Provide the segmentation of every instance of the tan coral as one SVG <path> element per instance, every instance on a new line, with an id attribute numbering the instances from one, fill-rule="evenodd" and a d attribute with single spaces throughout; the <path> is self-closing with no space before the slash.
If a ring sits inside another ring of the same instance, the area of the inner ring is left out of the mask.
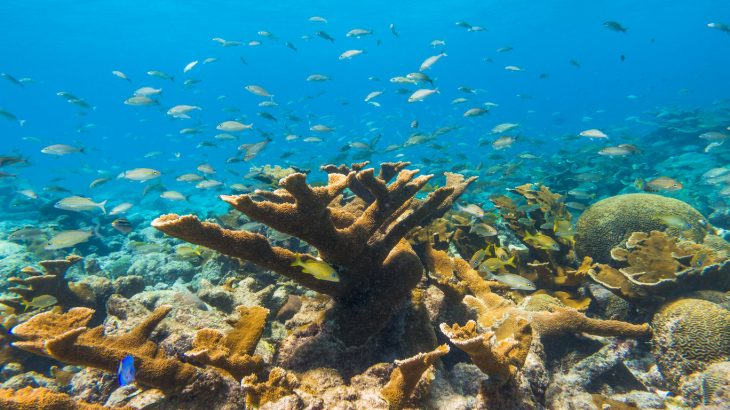
<path id="1" fill-rule="evenodd" d="M 583 332 L 597 335 L 633 337 L 645 337 L 650 335 L 650 327 L 646 324 L 636 325 L 620 321 L 595 319 L 589 318 L 572 308 L 557 308 L 549 312 L 529 312 L 517 306 L 514 302 L 491 291 L 489 283 L 482 278 L 478 273 L 469 267 L 468 263 L 460 258 L 451 258 L 456 268 L 455 273 L 459 279 L 465 282 L 471 294 L 464 297 L 463 302 L 476 311 L 478 318 L 477 322 L 486 329 L 492 328 L 510 317 L 524 317 L 540 335 L 555 335 L 567 333 L 578 333 Z M 449 257 L 439 250 L 434 253 L 441 253 L 440 257 Z"/>
<path id="2" fill-rule="evenodd" d="M 690 298 L 676 300 L 666 304 L 659 309 L 652 319 L 652 325 L 655 335 L 652 342 L 652 349 L 660 370 L 672 387 L 676 388 L 680 385 L 682 378 L 698 371 L 702 371 L 712 363 L 730 360 L 730 310 L 720 304 L 701 299 Z"/>
<path id="3" fill-rule="evenodd" d="M 96 302 L 96 296 L 91 288 L 87 284 L 81 283 L 69 282 L 65 277 L 67 270 L 72 266 L 82 260 L 81 256 L 71 255 L 64 259 L 58 260 L 49 260 L 38 262 L 43 269 L 42 273 L 31 267 L 26 267 L 20 271 L 26 278 L 12 277 L 7 280 L 18 286 L 12 287 L 7 290 L 16 294 L 20 297 L 0 300 L 1 303 L 11 307 L 19 312 L 23 312 L 26 304 L 30 303 L 34 298 L 44 295 L 50 295 L 56 298 L 57 304 L 65 310 L 79 306 L 93 307 Z"/>
<path id="4" fill-rule="evenodd" d="M 128 355 L 133 355 L 136 372 L 136 379 L 141 383 L 167 391 L 182 389 L 201 375 L 201 369 L 168 356 L 153 342 L 147 338 L 170 311 L 171 306 L 162 306 L 155 310 L 142 322 L 130 331 L 118 336 L 105 336 L 103 326 L 89 329 L 85 326 L 94 311 L 90 309 L 78 308 L 63 314 L 49 312 L 38 314 L 13 329 L 13 334 L 23 341 L 13 342 L 13 346 L 38 354 L 42 354 L 65 363 L 96 368 L 114 373 L 122 359 Z"/>
<path id="5" fill-rule="evenodd" d="M 213 329 L 201 329 L 196 333 L 191 350 L 184 354 L 194 361 L 221 369 L 232 375 L 235 379 L 239 380 L 245 376 L 262 370 L 264 364 L 262 358 L 253 354 L 257 344 L 263 332 L 269 310 L 262 307 L 249 307 L 240 306 L 236 309 L 240 317 L 233 326 L 232 330 L 225 335 L 220 331 Z"/>
<path id="6" fill-rule="evenodd" d="M 513 379 L 524 363 L 530 347 L 534 331 L 540 337 L 556 336 L 568 333 L 586 333 L 604 336 L 616 336 L 644 338 L 651 334 L 651 330 L 647 324 L 638 325 L 614 320 L 604 320 L 589 318 L 577 310 L 565 306 L 556 299 L 546 295 L 537 295 L 536 297 L 546 297 L 555 301 L 546 305 L 548 310 L 531 310 L 517 305 L 512 301 L 491 291 L 490 285 L 462 258 L 449 258 L 446 252 L 431 250 L 431 257 L 440 261 L 438 265 L 451 267 L 457 280 L 463 282 L 471 293 L 463 296 L 463 303 L 476 312 L 477 320 L 468 322 L 465 326 L 440 324 L 441 331 L 458 347 L 468 353 L 476 365 L 487 374 L 503 382 Z M 445 259 L 451 259 L 450 265 Z"/>
<path id="7" fill-rule="evenodd" d="M 576 228 L 576 251 L 580 257 L 589 256 L 599 263 L 613 263 L 610 254 L 612 249 L 623 244 L 633 232 L 649 232 L 653 230 L 665 231 L 674 237 L 683 237 L 700 243 L 707 233 L 709 225 L 704 217 L 696 210 L 686 203 L 676 199 L 654 194 L 637 193 L 613 196 L 597 202 L 592 205 L 582 213 L 578 220 Z M 668 226 L 663 219 L 667 217 L 677 218 L 688 223 L 688 230 L 681 227 Z"/>
<path id="8" fill-rule="evenodd" d="M 427 371 L 443 356 L 449 352 L 449 345 L 442 345 L 430 352 L 421 353 L 408 359 L 395 361 L 396 367 L 391 374 L 389 381 L 381 391 L 381 395 L 388 401 L 390 410 L 398 410 L 403 408 L 409 401 L 417 385 Z"/>
<path id="9" fill-rule="evenodd" d="M 475 365 L 486 374 L 502 382 L 508 381 L 515 377 L 523 365 L 529 352 L 532 339 L 532 330 L 528 321 L 520 317 L 516 321 L 508 319 L 507 323 L 502 323 L 495 330 L 490 329 L 481 333 L 477 333 L 477 322 L 469 321 L 463 327 L 456 324 L 449 326 L 445 323 L 440 325 L 441 331 L 460 349 L 467 352 Z"/>
<path id="10" fill-rule="evenodd" d="M 269 371 L 268 380 L 260 382 L 258 376 L 254 374 L 244 377 L 241 383 L 246 395 L 246 408 L 257 408 L 269 402 L 274 402 L 284 397 L 293 393 L 295 388 L 299 387 L 299 380 L 293 373 L 287 372 L 284 368 L 276 367 Z"/>
<path id="11" fill-rule="evenodd" d="M 58 393 L 43 387 L 36 388 L 30 387 L 26 387 L 18 390 L 6 389 L 0 389 L 0 408 L 4 409 L 21 410 L 101 410 L 105 408 L 101 405 L 77 401 L 68 395 L 63 393 Z M 117 409 L 122 410 L 129 409 L 127 407 Z"/>
<path id="12" fill-rule="evenodd" d="M 414 228 L 444 214 L 475 178 L 466 179 L 458 185 L 438 188 L 421 201 L 413 197 L 431 179 L 430 175 L 416 177 L 417 171 L 403 169 L 408 163 L 381 164 L 381 173 L 377 177 L 372 168 L 366 169 L 360 163 L 351 171 L 345 167 L 325 168 L 330 172 L 328 185 L 318 187 L 307 186 L 305 175 L 300 173 L 291 174 L 279 182 L 282 189 L 270 192 L 257 191 L 255 195 L 266 200 L 258 200 L 252 195 L 222 196 L 223 200 L 251 218 L 279 231 L 303 240 L 318 250 L 318 256 L 328 263 L 338 267 L 339 282 L 325 281 L 303 272 L 300 267 L 292 266 L 297 254 L 285 248 L 274 246 L 262 235 L 245 231 L 226 230 L 213 223 L 200 221 L 194 216 L 163 215 L 152 222 L 154 227 L 172 236 L 214 249 L 227 255 L 248 260 L 290 278 L 315 291 L 332 296 L 337 303 L 332 317 L 337 321 L 341 336 L 348 344 L 361 344 L 384 325 L 393 313 L 393 307 L 406 302 L 422 275 L 423 265 L 404 237 Z M 347 187 L 359 197 L 344 204 L 338 199 Z M 314 255 L 304 255 L 303 259 L 313 259 Z"/>
<path id="13" fill-rule="evenodd" d="M 649 303 L 682 292 L 704 289 L 719 289 L 724 290 L 730 288 L 730 260 L 722 253 L 701 244 L 686 240 L 680 240 L 664 232 L 652 231 L 650 233 L 634 232 L 627 239 L 624 246 L 611 249 L 611 255 L 615 262 L 626 265 L 617 269 L 607 264 L 594 264 L 587 273 L 597 282 L 620 295 L 644 303 Z"/>

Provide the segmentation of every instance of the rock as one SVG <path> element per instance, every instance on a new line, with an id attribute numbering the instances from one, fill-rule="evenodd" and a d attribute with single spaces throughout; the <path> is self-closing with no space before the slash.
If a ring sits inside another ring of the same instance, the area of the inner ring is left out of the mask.
<path id="1" fill-rule="evenodd" d="M 632 309 L 631 304 L 627 301 L 600 285 L 591 283 L 588 288 L 596 303 L 597 308 L 601 318 L 615 320 L 628 321 L 630 317 Z"/>
<path id="2" fill-rule="evenodd" d="M 55 380 L 39 373 L 32 371 L 24 373 L 21 373 L 11 377 L 0 385 L 0 388 L 7 388 L 17 390 L 27 386 L 34 387 L 44 387 L 56 391 L 60 390 L 58 385 L 57 385 Z"/>
<path id="3" fill-rule="evenodd" d="M 21 364 L 16 362 L 10 362 L 3 365 L 0 371 L 0 380 L 5 381 L 12 377 L 17 375 L 23 372 L 23 368 Z"/>
<path id="4" fill-rule="evenodd" d="M 211 306 L 227 313 L 232 313 L 234 305 L 234 298 L 232 293 L 227 291 L 222 286 L 212 286 L 210 282 L 206 280 L 201 280 L 199 290 L 197 294 L 200 299 Z"/>
<path id="5" fill-rule="evenodd" d="M 92 403 L 102 403 L 106 401 L 116 386 L 117 388 L 116 376 L 98 369 L 90 368 L 85 368 L 75 374 L 71 380 L 69 394 L 78 400 L 86 401 Z"/>
<path id="6" fill-rule="evenodd" d="M 174 259 L 167 254 L 153 252 L 141 255 L 134 260 L 128 271 L 129 275 L 139 275 L 147 279 L 147 284 L 152 284 L 161 282 L 172 283 L 179 279 L 187 282 L 194 276 L 197 270 L 190 262 L 177 260 Z"/>
<path id="7" fill-rule="evenodd" d="M 137 275 L 127 275 L 118 277 L 114 280 L 112 284 L 114 293 L 119 294 L 127 298 L 129 298 L 138 293 L 143 292 L 145 288 L 144 277 Z"/>

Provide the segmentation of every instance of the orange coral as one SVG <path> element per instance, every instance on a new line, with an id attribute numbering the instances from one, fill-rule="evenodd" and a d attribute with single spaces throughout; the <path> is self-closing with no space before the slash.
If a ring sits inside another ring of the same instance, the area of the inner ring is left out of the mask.
<path id="1" fill-rule="evenodd" d="M 407 403 L 425 372 L 427 372 L 436 362 L 441 357 L 448 353 L 449 349 L 448 345 L 442 345 L 430 352 L 421 353 L 413 357 L 403 360 L 395 360 L 396 367 L 391 374 L 389 381 L 381 391 L 381 395 L 389 402 L 389 408 L 393 410 L 402 409 Z"/>
<path id="2" fill-rule="evenodd" d="M 246 395 L 246 408 L 257 408 L 266 403 L 276 401 L 283 397 L 292 394 L 294 389 L 299 386 L 299 379 L 292 373 L 288 372 L 282 368 L 276 367 L 269 372 L 268 380 L 264 381 L 259 381 L 258 376 L 254 374 L 244 377 L 241 383 Z"/>
<path id="3" fill-rule="evenodd" d="M 226 335 L 214 329 L 202 329 L 197 332 L 193 341 L 193 349 L 186 352 L 186 356 L 197 362 L 213 366 L 227 372 L 239 380 L 245 376 L 262 370 L 264 364 L 262 358 L 252 355 L 263 332 L 269 310 L 258 306 L 249 308 L 240 305 L 237 309 L 240 317 L 233 326 L 235 328 Z"/>
<path id="4" fill-rule="evenodd" d="M 91 404 L 84 402 L 75 400 L 68 395 L 63 393 L 58 393 L 46 388 L 38 388 L 26 387 L 18 390 L 6 389 L 0 389 L 0 408 L 4 409 L 21 410 L 101 410 L 105 408 L 97 404 Z M 127 407 L 120 408 L 120 410 L 128 409 Z"/>
<path id="5" fill-rule="evenodd" d="M 292 265 L 297 254 L 285 248 L 274 246 L 262 235 L 245 231 L 231 231 L 209 222 L 202 222 L 193 216 L 164 215 L 152 222 L 154 227 L 172 236 L 211 248 L 228 255 L 248 260 L 288 277 L 313 290 L 332 296 L 337 303 L 334 313 L 342 339 L 351 344 L 360 344 L 382 327 L 393 312 L 392 307 L 407 300 L 422 275 L 423 266 L 409 244 L 403 238 L 412 229 L 442 215 L 475 178 L 470 178 L 456 185 L 438 188 L 421 201 L 413 197 L 431 179 L 431 175 L 416 177 L 417 171 L 404 170 L 407 163 L 382 164 L 379 176 L 375 176 L 373 168 L 363 169 L 364 164 L 356 164 L 351 171 L 345 167 L 324 167 L 330 173 L 328 185 L 310 188 L 302 173 L 291 174 L 280 181 L 282 189 L 265 193 L 258 190 L 255 194 L 266 199 L 258 201 L 252 195 L 222 196 L 222 199 L 252 219 L 287 234 L 300 238 L 318 250 L 318 256 L 339 269 L 340 282 L 320 280 Z M 357 195 L 357 199 L 344 203 L 336 199 L 348 188 Z M 305 259 L 312 259 L 314 255 L 305 255 Z"/>
<path id="6" fill-rule="evenodd" d="M 105 336 L 103 326 L 90 329 L 85 327 L 94 312 L 91 308 L 75 308 L 64 314 L 49 312 L 38 314 L 13 329 L 13 334 L 22 340 L 12 344 L 17 347 L 33 353 L 45 355 L 65 363 L 97 368 L 110 372 L 115 372 L 121 360 L 128 355 L 133 355 L 136 371 L 136 378 L 140 383 L 168 391 L 184 388 L 198 377 L 203 370 L 165 355 L 154 342 L 147 340 L 150 334 L 169 312 L 172 307 L 162 306 L 157 309 L 131 331 L 119 336 Z"/>

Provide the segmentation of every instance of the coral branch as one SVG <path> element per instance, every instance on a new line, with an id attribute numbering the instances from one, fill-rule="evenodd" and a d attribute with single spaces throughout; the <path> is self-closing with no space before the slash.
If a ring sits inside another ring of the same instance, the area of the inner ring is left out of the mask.
<path id="1" fill-rule="evenodd" d="M 201 329 L 196 333 L 192 350 L 186 352 L 186 356 L 197 362 L 209 365 L 222 369 L 232 375 L 235 379 L 240 380 L 245 376 L 262 370 L 264 364 L 262 357 L 252 355 L 263 332 L 269 310 L 258 306 L 249 308 L 240 306 L 236 309 L 241 317 L 234 325 L 234 329 L 226 335 L 214 329 Z"/>
<path id="2" fill-rule="evenodd" d="M 70 327 L 84 322 L 89 315 L 89 309 L 81 310 L 74 309 L 62 315 L 50 312 L 37 315 L 12 330 L 15 336 L 26 340 L 12 344 L 17 347 L 35 353 L 39 353 L 38 348 L 42 345 L 40 353 L 65 363 L 98 368 L 112 373 L 116 371 L 120 361 L 127 355 L 133 355 L 136 371 L 136 379 L 141 383 L 168 391 L 179 390 L 190 384 L 202 374 L 202 369 L 164 355 L 157 345 L 148 339 L 149 335 L 170 310 L 170 306 L 162 306 L 149 315 L 144 321 L 129 332 L 119 336 L 105 336 L 102 326 L 90 329 L 83 327 Z"/>
<path id="3" fill-rule="evenodd" d="M 448 345 L 441 345 L 431 352 L 421 353 L 413 357 L 403 360 L 395 360 L 396 367 L 391 374 L 389 381 L 381 391 L 381 395 L 388 401 L 390 410 L 402 409 L 407 404 L 415 389 L 425 372 L 431 368 L 439 358 L 447 354 L 450 350 Z"/>

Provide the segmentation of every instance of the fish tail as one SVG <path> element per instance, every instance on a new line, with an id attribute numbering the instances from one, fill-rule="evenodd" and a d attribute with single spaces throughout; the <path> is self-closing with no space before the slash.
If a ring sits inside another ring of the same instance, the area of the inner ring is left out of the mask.
<path id="1" fill-rule="evenodd" d="M 105 200 L 98 204 L 99 207 L 106 216 L 107 213 L 105 207 L 106 204 L 108 200 Z"/>
<path id="2" fill-rule="evenodd" d="M 507 260 L 504 264 L 504 266 L 510 266 L 514 268 L 516 268 L 515 261 L 514 262 L 515 256 L 513 255 L 512 257 Z"/>

